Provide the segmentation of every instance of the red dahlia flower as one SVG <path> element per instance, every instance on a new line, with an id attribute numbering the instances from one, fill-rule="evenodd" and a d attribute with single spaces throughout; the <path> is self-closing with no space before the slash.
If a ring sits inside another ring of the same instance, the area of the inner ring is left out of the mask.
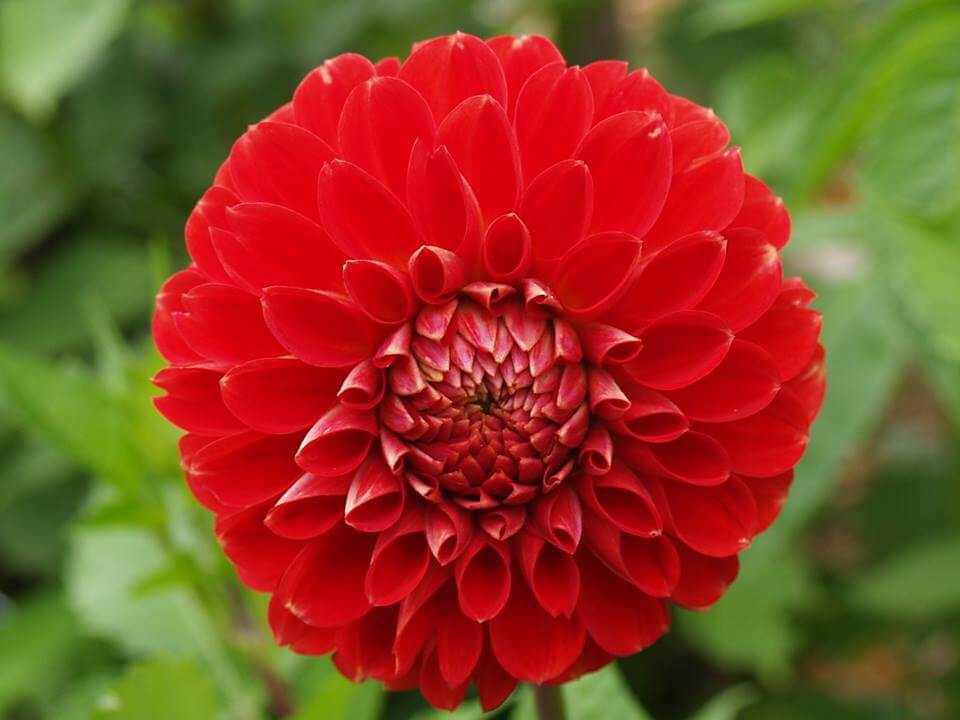
<path id="1" fill-rule="evenodd" d="M 518 681 L 558 684 L 650 645 L 669 627 L 669 604 L 699 609 L 715 603 L 738 572 L 738 553 L 776 518 L 824 394 L 820 316 L 808 306 L 815 295 L 798 279 L 782 279 L 780 252 L 791 225 L 781 201 L 759 180 L 745 174 L 726 127 L 713 112 L 665 91 L 649 73 L 612 60 L 569 68 L 553 44 L 541 37 L 479 39 L 458 33 L 417 44 L 405 62 L 341 54 L 307 75 L 290 102 L 243 134 L 187 222 L 186 241 L 193 263 L 169 279 L 158 294 L 153 335 L 171 366 L 157 374 L 159 411 L 187 432 L 180 446 L 188 483 L 198 500 L 217 515 L 216 535 L 247 586 L 272 595 L 268 619 L 279 642 L 302 654 L 332 654 L 338 669 L 351 679 L 377 678 L 393 689 L 418 687 L 435 706 L 453 708 L 473 682 L 486 709 L 500 705 Z"/>

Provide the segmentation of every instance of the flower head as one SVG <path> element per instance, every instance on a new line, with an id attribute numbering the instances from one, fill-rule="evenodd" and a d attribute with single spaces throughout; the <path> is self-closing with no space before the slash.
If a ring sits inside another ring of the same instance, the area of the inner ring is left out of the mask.
<path id="1" fill-rule="evenodd" d="M 798 279 L 782 279 L 780 251 L 789 238 L 790 217 L 766 185 L 745 173 L 725 126 L 712 111 L 666 92 L 648 72 L 610 61 L 569 68 L 553 44 L 541 37 L 479 39 L 460 33 L 419 43 L 404 63 L 342 54 L 308 74 L 289 103 L 242 135 L 185 226 L 192 264 L 169 279 L 158 294 L 153 336 L 170 365 L 157 375 L 159 411 L 186 431 L 180 448 L 190 489 L 217 516 L 216 535 L 247 586 L 272 594 L 268 619 L 279 642 L 303 654 L 328 654 L 350 679 L 376 678 L 392 688 L 417 687 L 437 707 L 455 707 L 473 682 L 486 708 L 501 704 L 517 682 L 559 683 L 650 645 L 669 627 L 669 604 L 701 609 L 714 603 L 737 574 L 739 552 L 774 520 L 784 499 L 825 390 L 819 315 L 809 307 L 814 294 Z"/>

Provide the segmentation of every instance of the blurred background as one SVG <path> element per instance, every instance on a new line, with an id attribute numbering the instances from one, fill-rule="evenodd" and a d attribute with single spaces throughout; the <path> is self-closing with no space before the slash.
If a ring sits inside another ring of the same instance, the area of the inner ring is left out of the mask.
<path id="1" fill-rule="evenodd" d="M 213 541 L 210 518 L 187 496 L 178 467 L 174 431 L 152 411 L 149 377 L 160 365 L 147 333 L 153 296 L 161 278 L 185 263 L 181 226 L 237 135 L 290 97 L 302 75 L 328 57 L 352 49 L 376 57 L 406 53 L 412 40 L 461 29 L 478 34 L 537 32 L 553 37 L 572 63 L 619 57 L 649 68 L 667 88 L 713 107 L 728 122 L 746 165 L 786 198 L 796 225 L 786 262 L 819 292 L 830 374 L 827 400 L 782 518 L 744 554 L 741 578 L 709 614 L 674 613 L 674 631 L 646 652 L 566 688 L 572 720 L 946 719 L 960 717 L 960 45 L 960 4 L 947 0 L 0 0 L 0 717 L 20 720 L 94 718 L 361 720 L 438 719 L 414 693 L 387 697 L 373 683 L 355 687 L 337 676 L 326 659 L 304 659 L 275 648 L 264 625 L 265 601 L 242 589 Z M 530 698 L 522 691 L 496 717 L 530 720 Z M 458 720 L 482 716 L 468 702 Z"/>

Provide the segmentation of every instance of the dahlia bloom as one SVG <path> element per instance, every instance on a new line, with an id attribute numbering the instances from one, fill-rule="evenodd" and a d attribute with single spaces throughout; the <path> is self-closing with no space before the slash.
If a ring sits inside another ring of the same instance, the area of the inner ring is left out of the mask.
<path id="1" fill-rule="evenodd" d="M 668 629 L 670 604 L 702 610 L 718 600 L 738 573 L 738 553 L 775 520 L 825 392 L 819 315 L 809 307 L 814 295 L 799 279 L 782 278 L 780 250 L 789 240 L 790 216 L 765 183 L 745 173 L 725 125 L 710 110 L 668 92 L 648 73 L 611 60 L 569 68 L 556 47 L 543 37 L 481 39 L 460 33 L 419 43 L 404 62 L 342 54 L 309 73 L 288 103 L 242 135 L 185 225 L 191 265 L 169 278 L 158 294 L 153 328 L 156 344 L 170 365 L 157 374 L 159 411 L 186 432 L 180 447 L 187 483 L 199 502 L 216 514 L 216 536 L 247 586 L 272 595 L 268 619 L 278 642 L 301 654 L 327 654 L 350 680 L 375 678 L 394 690 L 418 687 L 432 705 L 453 709 L 473 683 L 485 709 L 500 705 L 518 682 L 560 683 L 647 647 Z"/>

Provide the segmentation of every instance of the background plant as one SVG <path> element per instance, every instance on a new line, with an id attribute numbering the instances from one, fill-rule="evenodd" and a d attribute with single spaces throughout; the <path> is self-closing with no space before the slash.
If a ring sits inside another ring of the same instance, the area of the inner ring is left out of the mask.
<path id="1" fill-rule="evenodd" d="M 243 128 L 286 100 L 305 71 L 338 52 L 355 49 L 371 56 L 406 53 L 411 40 L 460 28 L 483 36 L 505 31 L 549 33 L 573 62 L 620 56 L 649 67 L 667 87 L 717 109 L 744 150 L 745 166 L 785 196 L 796 224 L 786 261 L 819 291 L 831 388 L 782 519 L 745 554 L 741 579 L 709 614 L 676 613 L 675 631 L 643 654 L 564 688 L 571 719 L 951 718 L 960 713 L 960 319 L 960 43 L 960 6 L 947 0 L 352 0 L 0 0 L 0 718 L 331 718 L 390 719 L 434 717 L 415 695 L 384 696 L 373 684 L 354 686 L 339 678 L 328 661 L 304 659 L 275 648 L 263 624 L 264 600 L 242 588 L 213 543 L 208 515 L 187 498 L 175 452 L 176 435 L 152 410 L 149 377 L 160 364 L 149 342 L 148 320 L 157 280 L 185 262 L 181 233 L 186 214 Z M 532 719 L 531 697 L 521 691 L 500 717 Z M 481 716 L 468 704 L 454 718 Z"/>

